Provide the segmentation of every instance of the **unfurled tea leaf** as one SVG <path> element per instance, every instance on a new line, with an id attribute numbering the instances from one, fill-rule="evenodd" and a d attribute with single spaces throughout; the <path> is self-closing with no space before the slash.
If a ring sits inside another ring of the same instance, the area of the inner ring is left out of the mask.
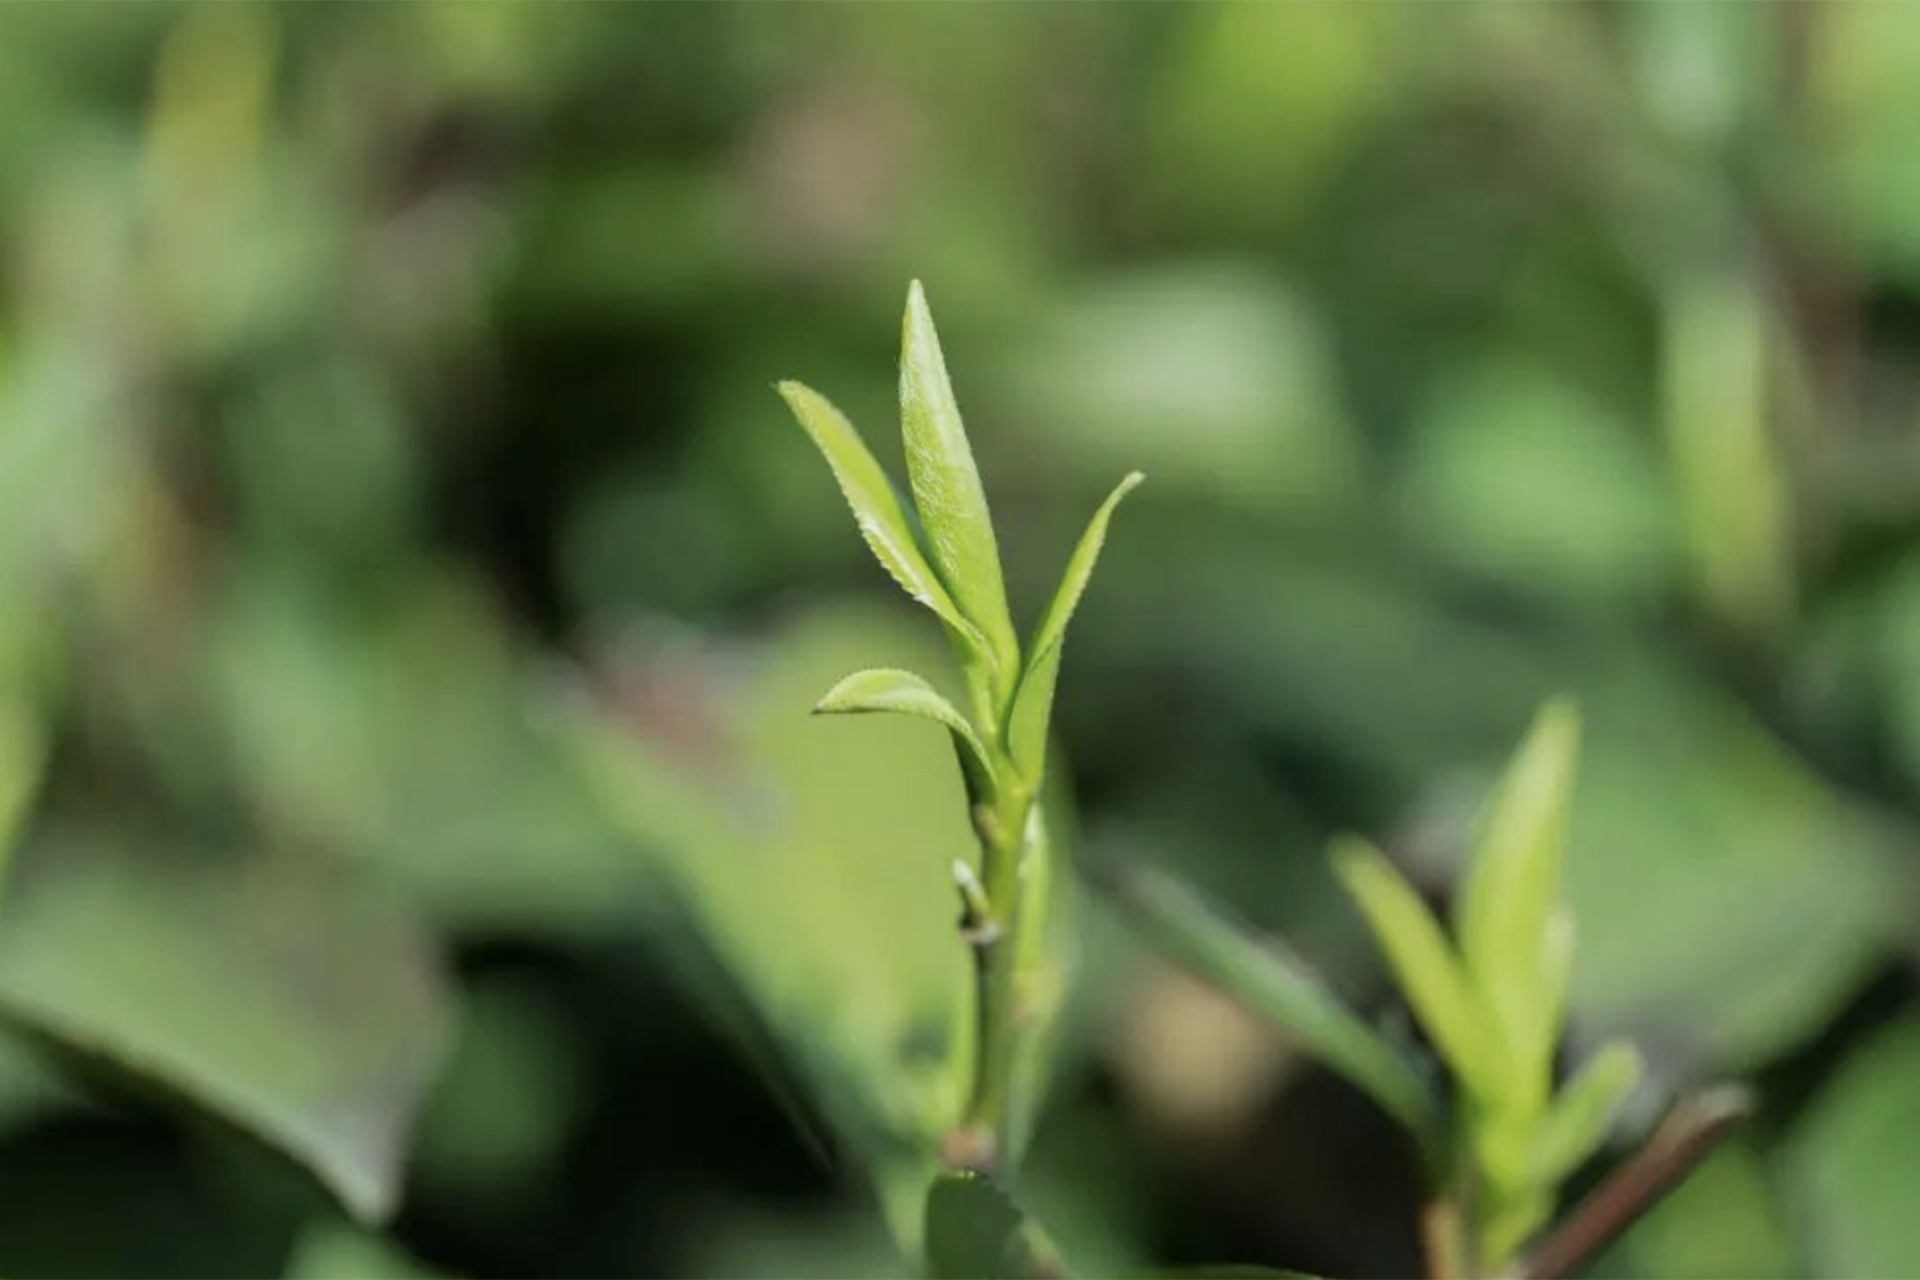
<path id="1" fill-rule="evenodd" d="M 1019 669 L 1018 645 L 1008 610 L 997 543 L 984 493 L 949 380 L 936 330 L 919 281 L 911 284 L 903 326 L 900 384 L 902 426 L 912 493 L 928 542 L 931 561 L 959 608 L 983 636 L 1004 695 Z"/>
<path id="2" fill-rule="evenodd" d="M 955 633 L 984 652 L 986 643 L 977 629 L 965 619 L 922 551 L 912 525 L 890 481 L 853 426 L 828 400 L 801 383 L 789 381 L 780 383 L 778 390 L 831 468 L 855 516 L 861 534 L 885 569 L 908 594 L 938 615 Z"/>
<path id="3" fill-rule="evenodd" d="M 1115 489 L 1096 512 L 1068 561 L 1066 569 L 1036 635 L 1014 700 L 1007 728 L 1007 738 L 1014 762 L 1033 784 L 1044 774 L 1047 739 L 1065 631 L 1101 554 L 1109 522 L 1120 501 L 1145 479 L 1140 472 L 1132 472 Z"/>

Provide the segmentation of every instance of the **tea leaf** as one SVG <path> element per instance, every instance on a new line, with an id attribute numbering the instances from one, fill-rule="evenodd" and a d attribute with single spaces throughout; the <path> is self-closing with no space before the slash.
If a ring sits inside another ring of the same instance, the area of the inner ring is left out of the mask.
<path id="1" fill-rule="evenodd" d="M 1550 919 L 1561 894 L 1564 833 L 1579 739 L 1579 719 L 1571 703 L 1555 700 L 1542 709 L 1509 766 L 1487 809 L 1482 832 L 1468 869 L 1456 912 L 1456 929 L 1466 970 L 1511 1048 L 1530 1069 L 1537 1063 L 1542 1080 L 1558 1031 L 1549 1015 L 1549 1005 L 1558 1005 L 1558 996 L 1543 986 Z"/>
<path id="2" fill-rule="evenodd" d="M 903 323 L 900 389 L 902 424 L 911 489 L 928 541 L 932 561 L 951 596 L 986 640 L 986 650 L 1000 679 L 1010 681 L 1019 668 L 1018 647 L 1007 606 L 999 554 L 988 507 L 948 376 L 940 344 L 921 284 L 912 282 Z"/>
<path id="3" fill-rule="evenodd" d="M 1644 1067 L 1638 1050 L 1622 1040 L 1604 1045 L 1565 1086 L 1549 1110 L 1536 1138 L 1535 1169 L 1539 1184 L 1551 1187 L 1574 1172 L 1605 1140 L 1616 1108 L 1639 1082 Z"/>
<path id="4" fill-rule="evenodd" d="M 1014 761 L 1030 782 L 1037 783 L 1044 771 L 1048 731 L 1065 633 L 1072 616 L 1100 557 L 1110 520 L 1120 501 L 1145 479 L 1137 470 L 1121 481 L 1096 512 L 1069 559 L 1066 569 L 1036 635 L 1009 717 L 1006 735 Z"/>
<path id="5" fill-rule="evenodd" d="M 844 714 L 887 712 L 918 716 L 937 722 L 950 730 L 972 791 L 977 797 L 993 794 L 994 767 L 972 724 L 924 679 L 913 672 L 895 669 L 871 669 L 845 677 L 818 700 L 815 713 Z"/>
<path id="6" fill-rule="evenodd" d="M 925 1238 L 928 1267 L 933 1280 L 1048 1280 L 1065 1274 L 1052 1243 L 996 1183 L 976 1172 L 947 1173 L 935 1181 L 927 1197 Z"/>
<path id="7" fill-rule="evenodd" d="M 1227 994 L 1297 1039 L 1303 1047 L 1368 1095 L 1423 1143 L 1433 1144 L 1437 1119 L 1433 1100 L 1418 1073 L 1397 1050 L 1343 1004 L 1321 979 L 1275 940 L 1256 940 L 1171 876 L 1144 866 L 1129 866 L 1099 879 L 1152 944 L 1222 989 Z"/>
<path id="8" fill-rule="evenodd" d="M 394 1208 L 411 1122 L 440 1057 L 449 1024 L 440 973 L 421 935 L 339 867 L 317 860 L 259 856 L 210 862 L 118 836 L 67 833 L 26 847 L 0 911 L 0 1023 L 61 1058 L 73 1057 L 215 1115 L 304 1167 L 360 1219 L 383 1220 Z"/>
<path id="9" fill-rule="evenodd" d="M 1411 885 L 1383 855 L 1361 839 L 1347 838 L 1337 841 L 1332 854 L 1336 872 L 1365 915 L 1413 1013 L 1467 1088 L 1482 1095 L 1498 1089 L 1504 1080 L 1503 1060 L 1488 1014 L 1468 982 L 1435 918 Z"/>
<path id="10" fill-rule="evenodd" d="M 967 642 L 984 652 L 986 644 L 978 629 L 965 619 L 924 555 L 912 525 L 889 479 L 851 423 L 825 398 L 802 383 L 787 381 L 778 384 L 779 392 L 828 463 L 855 516 L 862 536 L 887 572 L 913 598 L 930 609 Z"/>

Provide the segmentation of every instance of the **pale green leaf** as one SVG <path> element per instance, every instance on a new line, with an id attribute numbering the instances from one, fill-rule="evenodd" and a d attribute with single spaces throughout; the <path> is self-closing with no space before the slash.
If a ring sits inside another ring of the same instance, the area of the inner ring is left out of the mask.
<path id="1" fill-rule="evenodd" d="M 779 392 L 828 463 L 855 516 L 860 533 L 887 572 L 913 598 L 930 609 L 975 648 L 985 648 L 979 630 L 966 620 L 924 555 L 911 522 L 885 472 L 847 418 L 823 396 L 797 381 L 778 383 Z"/>
<path id="2" fill-rule="evenodd" d="M 1411 1010 L 1468 1090 L 1484 1096 L 1502 1087 L 1503 1062 L 1490 1018 L 1471 986 L 1431 911 L 1392 863 L 1365 841 L 1349 837 L 1336 841 L 1332 854 L 1335 870 L 1366 917 Z"/>
<path id="3" fill-rule="evenodd" d="M 925 1235 L 928 1270 L 934 1280 L 1045 1280 L 1065 1274 L 1056 1250 L 1046 1236 L 995 1182 L 975 1172 L 956 1172 L 943 1175 L 932 1185 L 927 1198 Z"/>
<path id="4" fill-rule="evenodd" d="M 1434 1100 L 1417 1072 L 1402 1054 L 1345 1005 L 1315 973 L 1276 940 L 1257 941 L 1171 876 L 1136 864 L 1097 878 L 1151 943 L 1299 1042 L 1305 1049 L 1364 1092 L 1431 1150 L 1438 1150 Z"/>
<path id="5" fill-rule="evenodd" d="M 331 859 L 190 856 L 129 835 L 47 834 L 25 848 L 0 908 L 0 1023 L 63 1059 L 77 1058 L 97 1068 L 100 1081 L 118 1077 L 211 1114 L 297 1162 L 363 1220 L 385 1219 L 395 1206 L 413 1118 L 437 1067 L 450 1024 L 441 974 L 423 935 L 352 870 Z"/>
<path id="6" fill-rule="evenodd" d="M 1016 766 L 1034 783 L 1043 775 L 1051 714 L 1065 632 L 1101 554 L 1110 520 L 1120 501 L 1144 480 L 1143 474 L 1134 471 L 1121 481 L 1096 512 L 1069 559 L 1061 581 L 1037 632 L 1008 719 L 1007 739 Z"/>
<path id="7" fill-rule="evenodd" d="M 991 760 L 971 723 L 921 676 L 909 671 L 885 668 L 860 671 L 841 680 L 819 699 L 814 712 L 822 714 L 853 714 L 887 712 L 917 716 L 940 723 L 951 732 L 973 795 L 984 798 L 993 794 L 994 772 Z"/>
<path id="8" fill-rule="evenodd" d="M 1558 994 L 1543 989 L 1542 974 L 1548 970 L 1549 925 L 1562 891 L 1566 817 L 1578 748 L 1579 719 L 1571 703 L 1553 700 L 1541 710 L 1489 802 L 1479 838 L 1468 867 L 1456 910 L 1456 927 L 1461 954 L 1471 980 L 1496 1021 L 1505 1042 L 1527 1076 L 1539 1075 L 1542 1089 L 1558 1029 L 1553 1023 Z"/>
<path id="9" fill-rule="evenodd" d="M 997 544 L 985 496 L 950 383 L 936 330 L 920 282 L 911 283 L 903 325 L 900 385 L 902 425 L 910 483 L 934 565 L 954 601 L 985 638 L 988 653 L 1000 679 L 1010 681 L 1019 666 L 1018 646 L 1008 610 Z"/>
<path id="10" fill-rule="evenodd" d="M 1536 1139 L 1534 1165 L 1539 1185 L 1550 1188 L 1574 1172 L 1604 1142 L 1617 1108 L 1638 1083 L 1644 1070 L 1641 1056 L 1635 1048 L 1622 1040 L 1604 1045 L 1563 1088 L 1549 1110 Z"/>

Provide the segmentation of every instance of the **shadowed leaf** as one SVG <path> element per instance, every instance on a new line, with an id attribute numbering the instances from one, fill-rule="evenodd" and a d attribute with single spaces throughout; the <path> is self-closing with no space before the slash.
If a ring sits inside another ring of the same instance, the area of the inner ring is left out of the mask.
<path id="1" fill-rule="evenodd" d="M 448 1024 L 438 970 L 408 923 L 354 888 L 342 869 L 281 859 L 188 859 L 115 839 L 70 837 L 30 845 L 0 910 L 0 1022 L 59 1055 L 103 1066 L 108 1073 L 194 1104 L 297 1161 L 362 1219 L 383 1220 L 394 1207 L 410 1124 L 439 1059 Z"/>
<path id="2" fill-rule="evenodd" d="M 934 1280 L 1048 1280 L 1065 1274 L 1052 1243 L 997 1184 L 977 1173 L 947 1173 L 934 1182 L 927 1199 L 925 1240 L 929 1271 Z"/>

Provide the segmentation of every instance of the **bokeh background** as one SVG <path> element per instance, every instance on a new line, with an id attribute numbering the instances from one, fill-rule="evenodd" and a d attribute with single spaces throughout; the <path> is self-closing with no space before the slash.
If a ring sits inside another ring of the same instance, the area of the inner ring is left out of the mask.
<path id="1" fill-rule="evenodd" d="M 1395 1022 L 1376 960 L 1321 864 L 1330 832 L 1372 833 L 1442 896 L 1478 793 L 1544 695 L 1578 696 L 1590 727 L 1571 840 L 1580 935 L 1572 1047 L 1625 1031 L 1654 1066 L 1622 1141 L 1678 1091 L 1729 1077 L 1753 1082 L 1758 1116 L 1595 1268 L 1617 1276 L 1920 1275 L 1920 893 L 1920 7 L 1896 4 L 458 5 L 9 5 L 0 10 L 0 833 L 11 848 L 0 921 L 0 1273 L 45 1275 L 907 1275 L 886 1227 L 899 1135 L 952 1096 L 940 1055 L 963 971 L 943 867 L 967 842 L 946 747 L 915 725 L 813 722 L 803 713 L 833 677 L 893 657 L 940 665 L 936 628 L 886 583 L 770 383 L 796 375 L 836 399 L 895 463 L 894 357 L 907 280 L 925 279 L 1000 528 L 1017 613 L 1030 622 L 1098 496 L 1134 466 L 1151 478 L 1122 514 L 1069 649 L 1058 722 L 1081 859 L 1151 858 L 1292 940 L 1354 998 Z M 1411 1177 L 1393 1135 L 1361 1099 L 1145 949 L 1092 898 L 1080 902 L 1081 981 L 1027 1191 L 1071 1256 L 1096 1273 L 1229 1258 L 1350 1275 L 1412 1268 Z M 384 1232 L 354 1226 L 339 1203 L 398 1211 Z"/>

